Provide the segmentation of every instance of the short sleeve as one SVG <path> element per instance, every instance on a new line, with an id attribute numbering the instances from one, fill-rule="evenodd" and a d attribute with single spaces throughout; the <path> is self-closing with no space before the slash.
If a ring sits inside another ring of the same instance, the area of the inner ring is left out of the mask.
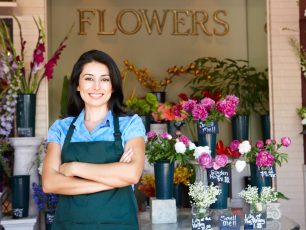
<path id="1" fill-rule="evenodd" d="M 141 118 L 136 114 L 130 118 L 130 119 L 122 134 L 124 143 L 125 145 L 128 140 L 129 140 L 136 137 L 141 137 L 145 138 L 146 133 L 144 125 Z"/>
<path id="2" fill-rule="evenodd" d="M 61 131 L 60 120 L 56 120 L 51 126 L 48 131 L 48 135 L 47 140 L 48 144 L 50 142 L 54 142 L 60 144 L 61 144 Z"/>

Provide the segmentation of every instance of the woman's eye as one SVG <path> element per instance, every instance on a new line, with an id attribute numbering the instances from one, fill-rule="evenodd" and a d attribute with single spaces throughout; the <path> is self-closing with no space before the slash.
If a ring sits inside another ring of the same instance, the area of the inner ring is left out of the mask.
<path id="1" fill-rule="evenodd" d="M 87 81 L 90 81 L 94 79 L 91 77 L 85 77 L 86 82 Z"/>
<path id="2" fill-rule="evenodd" d="M 105 82 L 109 82 L 111 80 L 108 78 L 102 78 L 101 81 Z"/>

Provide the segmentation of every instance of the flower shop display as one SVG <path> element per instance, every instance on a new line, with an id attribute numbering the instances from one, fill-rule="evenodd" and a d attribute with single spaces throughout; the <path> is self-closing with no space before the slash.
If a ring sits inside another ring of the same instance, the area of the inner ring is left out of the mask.
<path id="1" fill-rule="evenodd" d="M 192 207 L 192 229 L 204 229 L 202 228 L 200 227 L 206 227 L 205 229 L 212 229 L 212 219 L 210 215 L 209 208 L 217 199 L 217 196 L 220 195 L 221 191 L 218 186 L 211 185 L 207 186 L 205 185 L 201 182 L 194 182 L 196 183 L 190 185 L 189 190 L 189 195 L 191 199 Z M 210 228 L 206 228 L 209 226 L 210 226 Z"/>
<path id="2" fill-rule="evenodd" d="M 1 98 L 1 102 L 4 106 L 6 101 L 10 101 L 11 105 L 8 107 L 12 109 L 11 113 L 14 114 L 15 110 L 14 105 L 16 105 L 17 125 L 17 132 L 18 136 L 35 136 L 35 119 L 36 99 L 36 95 L 43 79 L 52 80 L 54 68 L 56 66 L 62 52 L 66 46 L 65 43 L 72 28 L 62 41 L 50 59 L 48 59 L 46 63 L 44 57 L 46 49 L 45 46 L 45 41 L 46 37 L 42 20 L 40 18 L 34 19 L 38 32 L 38 39 L 33 53 L 33 57 L 28 68 L 26 66 L 25 54 L 26 42 L 23 38 L 21 24 L 16 16 L 14 17 L 19 29 L 21 51 L 20 51 L 19 55 L 15 47 L 5 25 L 0 22 L 0 42 L 2 49 L 0 53 L 1 69 L 0 78 L 4 80 L 7 84 L 5 91 Z M 7 131 L 12 128 L 5 126 L 1 123 L 2 128 Z M 5 117 L 11 115 L 0 112 Z M 6 119 L 8 123 L 12 123 L 12 121 Z M 30 71 L 27 74 L 26 71 Z"/>
<path id="3" fill-rule="evenodd" d="M 38 210 L 43 212 L 45 217 L 45 220 L 46 230 L 51 230 L 52 225 L 54 218 L 56 208 L 58 200 L 58 195 L 49 193 L 44 193 L 41 186 L 36 183 L 33 183 L 32 186 L 33 194 L 33 198 L 38 208 Z"/>
<path id="4" fill-rule="evenodd" d="M 147 196 L 145 197 L 154 197 L 155 195 L 155 179 L 153 174 L 144 174 L 141 179 L 140 183 L 137 188 L 141 191 Z"/>
<path id="5" fill-rule="evenodd" d="M 274 189 L 270 187 L 263 187 L 263 189 L 259 192 L 257 187 L 248 185 L 248 187 L 241 191 L 238 195 L 245 200 L 245 201 L 248 205 L 247 210 L 245 214 L 245 225 L 252 227 L 252 226 L 257 229 L 266 228 L 267 210 L 267 205 L 270 203 L 275 202 L 279 199 L 288 199 L 285 195 L 279 192 L 274 191 Z"/>
<path id="6" fill-rule="evenodd" d="M 171 199 L 173 196 L 173 184 L 174 164 L 175 160 L 178 164 L 187 164 L 195 147 L 195 145 L 185 136 L 181 136 L 177 139 L 173 139 L 171 135 L 166 132 L 159 134 L 153 131 L 149 131 L 147 135 L 146 149 L 145 154 L 150 164 L 154 164 L 154 171 L 156 186 L 156 199 Z"/>
<path id="7" fill-rule="evenodd" d="M 216 101 L 209 97 L 205 97 L 198 101 L 194 99 L 189 99 L 182 102 L 182 113 L 187 114 L 187 122 L 193 121 L 198 123 L 198 145 L 203 146 L 207 145 L 211 148 L 213 158 L 215 155 L 215 149 L 217 133 L 219 132 L 218 127 L 218 121 L 222 120 L 226 118 L 229 119 L 235 115 L 237 107 L 239 103 L 239 99 L 233 95 L 229 95 L 222 99 L 217 99 Z"/>
<path id="8" fill-rule="evenodd" d="M 241 159 L 236 162 L 236 169 L 240 170 L 241 165 L 244 162 L 250 164 L 251 172 L 251 182 L 253 186 L 257 186 L 261 192 L 262 187 L 267 186 L 272 186 L 272 180 L 271 178 L 276 176 L 275 167 L 277 165 L 281 167 L 283 163 L 288 161 L 288 154 L 281 152 L 281 148 L 290 146 L 292 140 L 288 137 L 282 137 L 279 144 L 274 139 L 269 139 L 264 142 L 262 140 L 258 140 L 255 146 L 250 145 L 249 141 L 244 141 L 239 144 L 238 150 L 242 155 Z"/>
<path id="9" fill-rule="evenodd" d="M 173 181 L 174 185 L 174 191 L 173 193 L 176 200 L 176 206 L 178 207 L 182 207 L 183 191 L 183 186 L 187 186 L 189 185 L 191 180 L 194 175 L 194 171 L 192 167 L 188 166 L 179 166 L 175 168 L 174 173 L 174 177 Z"/>

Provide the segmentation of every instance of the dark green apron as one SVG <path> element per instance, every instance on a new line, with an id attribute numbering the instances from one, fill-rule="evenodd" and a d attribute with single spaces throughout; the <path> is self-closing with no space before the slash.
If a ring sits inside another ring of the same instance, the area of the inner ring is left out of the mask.
<path id="1" fill-rule="evenodd" d="M 111 190 L 99 192 L 91 194 L 79 195 L 60 195 L 55 216 L 55 220 L 52 226 L 52 230 L 115 230 L 134 230 L 138 229 L 137 208 L 135 197 L 131 186 L 120 188 L 116 188 Z M 114 132 L 115 141 L 80 142 L 70 142 L 74 129 L 73 121 L 70 126 L 62 149 L 61 158 L 63 163 L 68 162 L 83 162 L 101 164 L 115 162 L 119 162 L 123 152 L 121 136 L 119 129 L 119 124 L 118 117 L 114 116 Z"/>

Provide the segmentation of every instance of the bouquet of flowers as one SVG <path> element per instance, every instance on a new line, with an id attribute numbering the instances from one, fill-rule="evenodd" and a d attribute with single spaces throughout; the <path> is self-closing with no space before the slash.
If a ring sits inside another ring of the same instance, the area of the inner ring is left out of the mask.
<path id="1" fill-rule="evenodd" d="M 152 115 L 153 119 L 158 122 L 159 121 L 168 121 L 183 122 L 186 118 L 187 120 L 188 114 L 180 111 L 182 111 L 182 106 L 179 102 L 178 104 L 170 102 L 166 102 L 164 103 L 159 103 L 157 110 L 158 111 L 153 112 Z"/>
<path id="2" fill-rule="evenodd" d="M 58 200 L 58 195 L 49 193 L 44 193 L 41 186 L 36 183 L 34 183 L 32 184 L 33 194 L 33 198 L 40 212 L 41 211 L 48 212 L 52 213 L 55 212 Z"/>
<path id="3" fill-rule="evenodd" d="M 257 141 L 255 146 L 251 146 L 249 141 L 244 141 L 239 144 L 239 141 L 235 141 L 236 145 L 235 151 L 239 151 L 242 155 L 242 160 L 236 161 L 236 169 L 241 168 L 239 165 L 247 163 L 251 164 L 255 164 L 258 166 L 267 166 L 269 167 L 277 165 L 281 166 L 283 162 L 288 162 L 288 154 L 280 152 L 281 147 L 288 147 L 291 143 L 291 139 L 288 137 L 282 137 L 280 143 L 278 143 L 274 140 L 268 138 L 265 143 L 261 140 Z"/>
<path id="4" fill-rule="evenodd" d="M 213 185 L 205 186 L 201 181 L 199 182 L 194 182 L 196 183 L 190 185 L 189 189 L 189 193 L 188 193 L 191 198 L 191 201 L 193 205 L 197 207 L 206 209 L 212 204 L 217 201 L 217 198 L 216 197 L 221 194 L 221 191 L 219 187 L 212 184 Z"/>
<path id="5" fill-rule="evenodd" d="M 175 167 L 174 174 L 174 184 L 182 184 L 186 185 L 190 184 L 190 180 L 194 173 L 193 169 L 189 168 L 185 166 L 180 166 L 176 168 Z"/>
<path id="6" fill-rule="evenodd" d="M 171 135 L 165 132 L 158 134 L 153 131 L 147 133 L 146 149 L 145 153 L 148 159 L 149 163 L 154 163 L 158 161 L 168 161 L 172 162 L 176 161 L 181 164 L 185 164 L 187 163 L 195 148 L 195 145 L 187 137 L 183 135 L 177 138 L 178 139 L 173 139 Z"/>
<path id="7" fill-rule="evenodd" d="M 153 174 L 144 174 L 141 179 L 140 183 L 138 187 L 138 189 L 144 193 L 147 197 L 154 197 L 155 195 L 155 179 Z"/>
<path id="8" fill-rule="evenodd" d="M 249 185 L 246 189 L 242 190 L 238 195 L 245 200 L 246 203 L 250 204 L 251 211 L 256 212 L 262 212 L 266 205 L 267 204 L 276 201 L 280 198 L 285 199 L 289 199 L 281 193 L 279 192 L 274 191 L 274 189 L 270 187 L 264 187 L 259 195 L 258 191 L 258 187 L 254 186 L 253 187 Z"/>
<path id="9" fill-rule="evenodd" d="M 191 99 L 181 102 L 182 106 L 181 114 L 187 114 L 187 121 L 197 121 L 201 123 L 209 124 L 212 122 L 222 120 L 225 118 L 230 118 L 235 115 L 239 102 L 239 98 L 233 95 L 228 95 L 223 99 L 215 100 L 209 97 L 205 97 L 201 100 Z"/>

